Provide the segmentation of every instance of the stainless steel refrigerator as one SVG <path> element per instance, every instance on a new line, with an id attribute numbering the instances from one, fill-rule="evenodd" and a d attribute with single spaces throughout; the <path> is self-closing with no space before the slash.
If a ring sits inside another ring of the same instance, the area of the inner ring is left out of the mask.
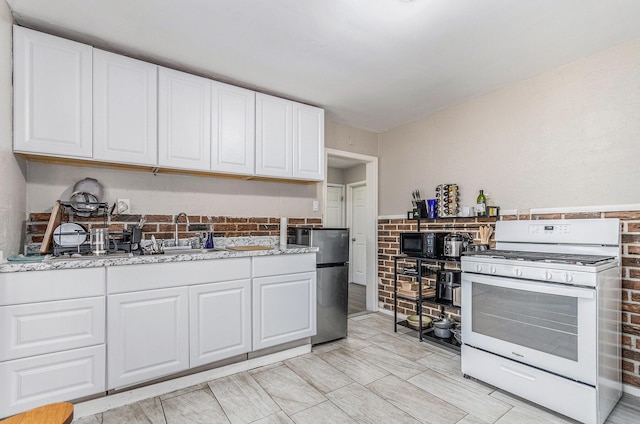
<path id="1" fill-rule="evenodd" d="M 310 339 L 313 345 L 345 337 L 347 336 L 348 295 L 349 279 L 348 265 L 349 255 L 349 230 L 345 228 L 325 228 L 298 227 L 290 229 L 295 233 L 295 244 L 318 247 L 319 249 L 316 257 L 317 269 L 317 334 Z"/>

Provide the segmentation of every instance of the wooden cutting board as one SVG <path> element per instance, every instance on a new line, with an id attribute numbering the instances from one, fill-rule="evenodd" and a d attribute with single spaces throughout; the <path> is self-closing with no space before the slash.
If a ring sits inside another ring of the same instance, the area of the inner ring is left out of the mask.
<path id="1" fill-rule="evenodd" d="M 53 232 L 59 222 L 60 200 L 57 200 L 53 207 L 47 226 L 40 249 L 40 254 L 43 255 L 47 253 L 51 250 L 51 244 L 52 240 Z"/>
<path id="2" fill-rule="evenodd" d="M 267 250 L 271 250 L 274 248 L 267 246 L 229 246 L 231 247 L 226 247 L 227 250 L 242 251 L 252 251 Z"/>

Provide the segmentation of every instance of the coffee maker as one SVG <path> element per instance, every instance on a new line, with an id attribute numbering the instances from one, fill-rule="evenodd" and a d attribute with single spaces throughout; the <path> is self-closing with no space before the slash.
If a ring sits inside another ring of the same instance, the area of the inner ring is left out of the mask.
<path id="1" fill-rule="evenodd" d="M 457 291 L 461 285 L 461 270 L 438 270 L 436 278 L 436 302 L 447 305 L 452 305 L 454 300 L 454 291 Z"/>

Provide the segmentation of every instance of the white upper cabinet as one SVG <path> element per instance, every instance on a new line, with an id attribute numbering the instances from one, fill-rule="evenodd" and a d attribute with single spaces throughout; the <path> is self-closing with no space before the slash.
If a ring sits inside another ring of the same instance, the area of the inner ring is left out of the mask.
<path id="1" fill-rule="evenodd" d="M 210 171 L 211 153 L 211 81 L 197 76 L 165 68 L 159 68 L 159 128 L 158 165 L 173 168 L 206 171 Z"/>
<path id="2" fill-rule="evenodd" d="M 318 108 L 267 95 L 96 49 L 90 46 L 20 27 L 14 26 L 14 152 L 164 168 L 289 179 L 320 181 L 324 179 L 324 111 Z"/>
<path id="3" fill-rule="evenodd" d="M 309 180 L 324 180 L 324 110 L 322 109 L 258 93 L 256 97 L 256 175 Z"/>
<path id="4" fill-rule="evenodd" d="M 42 153 L 60 156 L 92 158 L 92 47 L 79 43 L 20 27 L 14 26 L 14 151 Z"/>
<path id="5" fill-rule="evenodd" d="M 260 93 L 256 93 L 256 175 L 288 178 L 293 177 L 293 127 L 292 123 L 293 115 L 293 102 Z"/>
<path id="6" fill-rule="evenodd" d="M 324 110 L 322 109 L 298 103 L 293 103 L 293 177 L 296 178 L 312 180 L 324 180 Z"/>
<path id="7" fill-rule="evenodd" d="M 254 174 L 255 119 L 255 92 L 226 84 L 211 81 L 211 122 L 212 126 L 211 135 L 211 170 L 220 172 L 250 175 Z"/>
<path id="8" fill-rule="evenodd" d="M 102 161 L 146 165 L 157 165 L 157 66 L 123 56 L 96 49 L 93 53 L 93 158 Z"/>

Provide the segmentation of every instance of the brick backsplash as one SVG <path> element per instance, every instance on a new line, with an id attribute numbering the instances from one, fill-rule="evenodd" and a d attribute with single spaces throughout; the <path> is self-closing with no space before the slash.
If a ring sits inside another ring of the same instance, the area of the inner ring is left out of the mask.
<path id="1" fill-rule="evenodd" d="M 189 224 L 213 224 L 214 237 L 267 236 L 279 236 L 280 228 L 280 217 L 243 217 L 213 216 L 209 220 L 207 215 L 189 215 Z M 145 215 L 146 221 L 142 228 L 143 234 L 143 239 L 150 239 L 152 235 L 159 239 L 174 239 L 175 215 L 157 215 Z M 44 235 L 50 215 L 49 213 L 31 213 L 26 226 L 26 243 L 41 243 Z M 125 214 L 114 216 L 109 219 L 108 225 L 109 231 L 115 232 L 135 226 L 141 219 L 143 215 L 131 214 Z M 89 230 L 95 227 L 104 227 L 105 222 L 103 217 L 85 218 L 74 216 L 73 221 L 84 226 Z M 322 227 L 322 218 L 297 217 L 288 219 L 288 225 L 293 226 L 308 225 Z M 180 238 L 196 237 L 201 231 L 187 231 L 187 226 L 182 217 L 178 229 Z M 62 221 L 67 221 L 66 214 Z"/>
<path id="2" fill-rule="evenodd" d="M 623 383 L 640 388 L 640 211 L 624 211 L 622 212 L 604 212 L 504 215 L 500 219 L 504 220 L 614 218 L 621 219 L 622 293 L 621 320 L 622 334 L 621 338 L 622 348 L 622 361 Z M 378 219 L 378 274 L 379 280 L 378 299 L 381 307 L 388 310 L 393 310 L 393 256 L 399 254 L 399 233 L 405 231 L 416 231 L 416 221 L 404 219 Z M 485 220 L 479 222 L 477 218 L 461 218 L 452 220 L 436 220 L 420 226 L 422 231 L 447 231 L 472 232 L 477 239 L 477 228 L 481 225 L 493 225 Z M 398 312 L 407 315 L 415 313 L 415 303 L 402 301 L 398 304 Z M 437 308 L 426 307 L 424 312 L 432 316 L 437 316 L 440 312 Z M 448 314 L 459 320 L 455 310 L 446 310 Z"/>
<path id="3" fill-rule="evenodd" d="M 379 283 L 378 296 L 379 304 L 385 309 L 393 311 L 394 257 L 399 254 L 399 236 L 401 232 L 412 231 L 417 231 L 417 222 L 413 220 L 401 219 L 378 219 L 378 271 Z M 420 230 L 425 231 L 470 233 L 473 237 L 475 242 L 479 242 L 479 227 L 488 225 L 494 226 L 496 218 L 462 218 L 421 221 Z M 416 313 L 416 303 L 404 300 L 398 300 L 398 313 L 409 315 Z M 440 314 L 440 306 L 426 303 L 423 306 L 423 313 L 437 318 Z M 458 310 L 454 308 L 445 308 L 445 313 L 459 322 L 460 318 Z M 435 286 L 435 274 L 422 279 L 431 282 L 431 286 Z M 411 281 L 411 277 L 399 276 L 399 281 Z M 456 264 L 447 264 L 446 268 L 460 269 Z M 403 265 L 404 261 L 398 261 L 399 270 Z M 414 261 L 407 261 L 407 264 L 414 264 Z"/>

